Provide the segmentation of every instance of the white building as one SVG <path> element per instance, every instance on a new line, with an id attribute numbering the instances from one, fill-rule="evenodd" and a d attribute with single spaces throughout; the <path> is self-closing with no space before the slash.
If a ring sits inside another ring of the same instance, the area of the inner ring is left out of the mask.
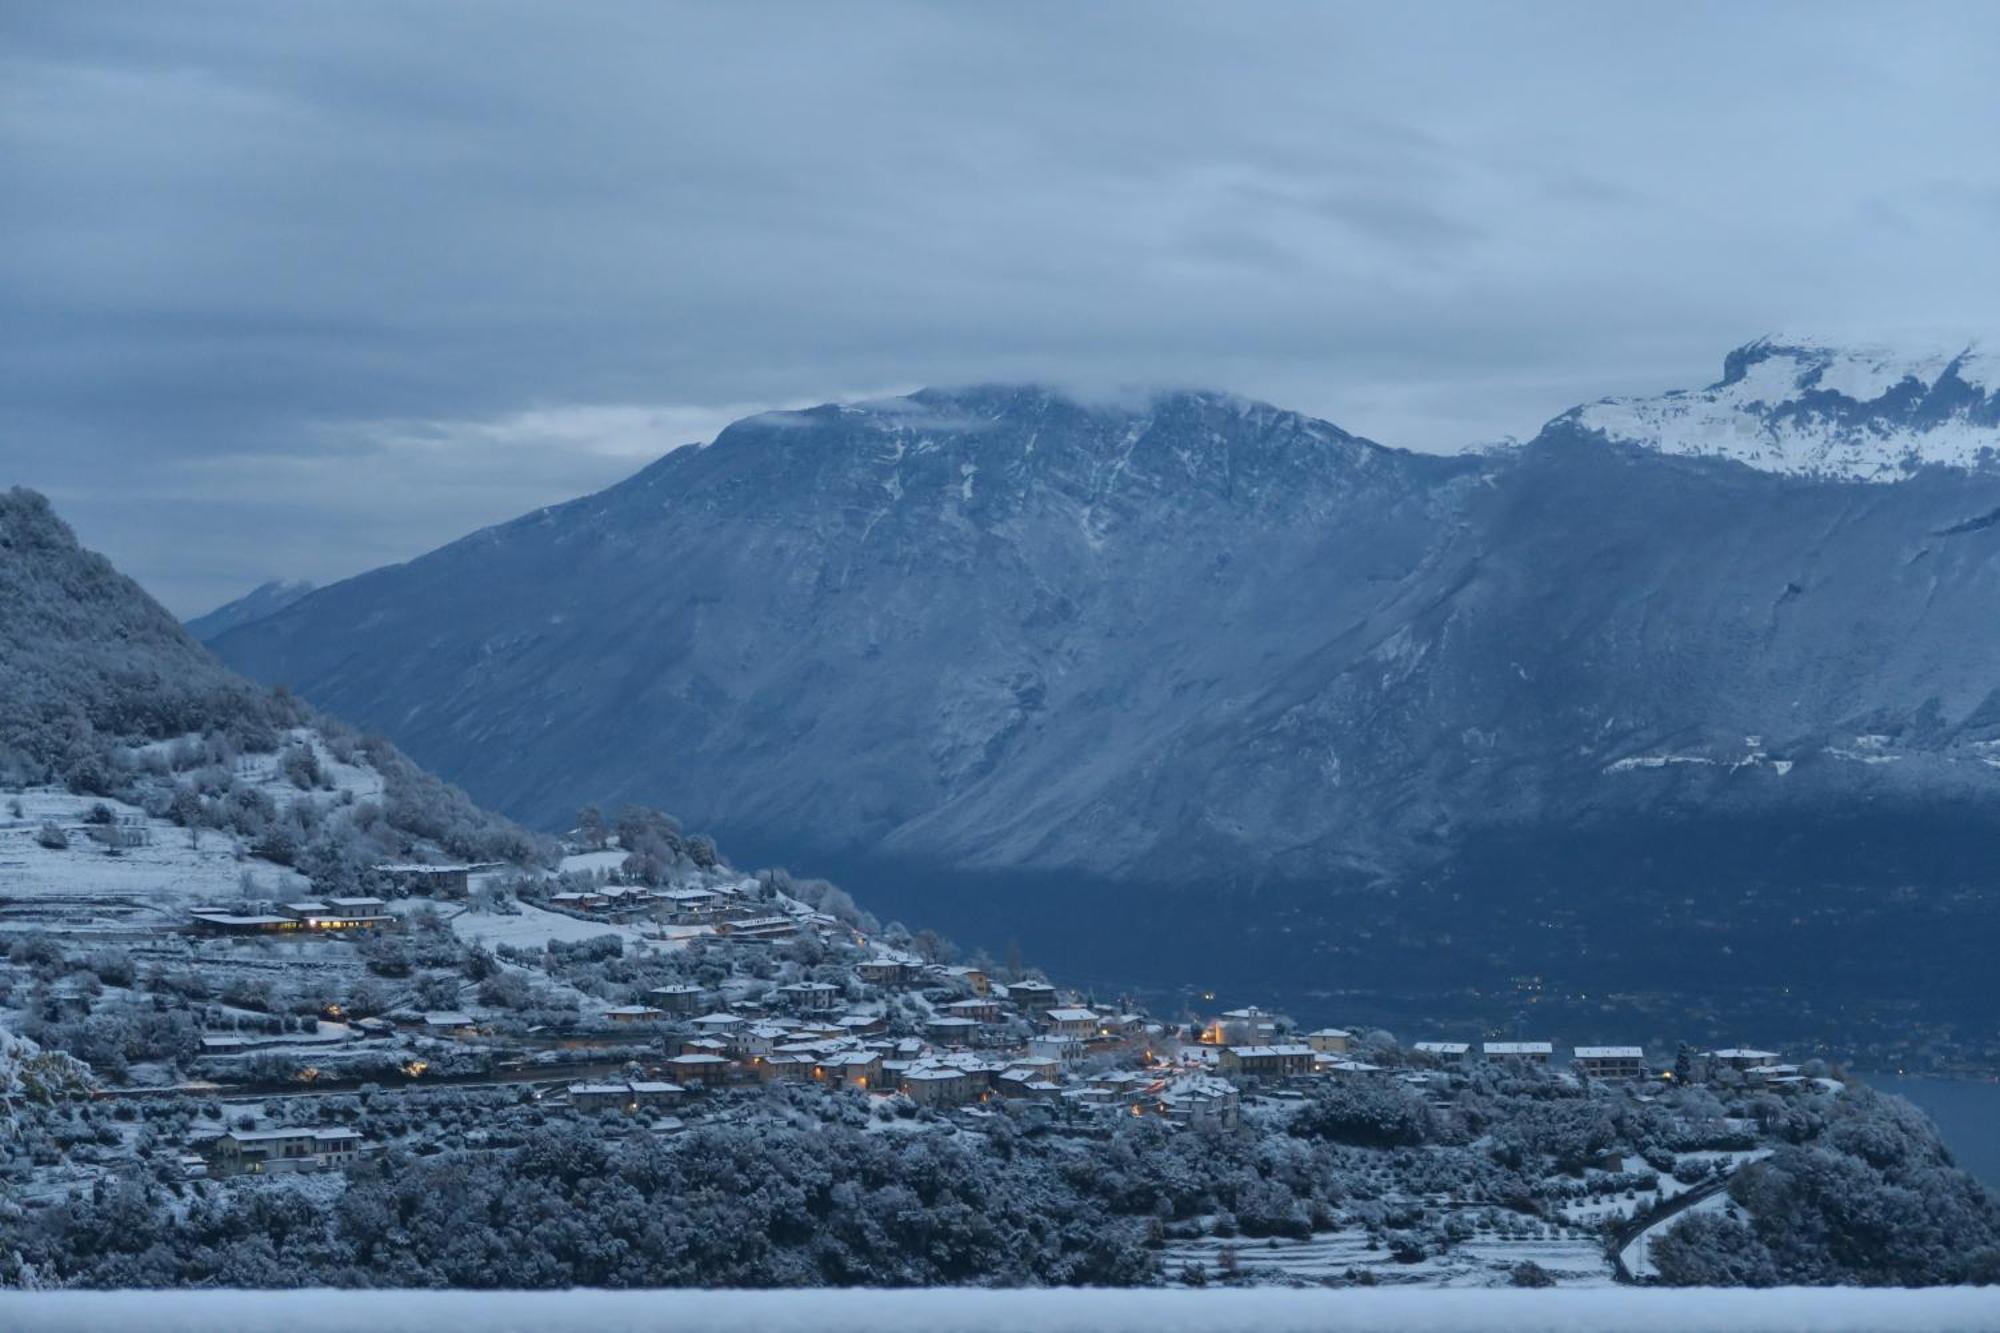
<path id="1" fill-rule="evenodd" d="M 210 1151 L 215 1175 L 296 1173 L 341 1167 L 351 1161 L 362 1145 L 362 1135 L 350 1129 L 293 1128 L 252 1131 L 229 1131 L 215 1140 Z"/>
<path id="2" fill-rule="evenodd" d="M 1634 1079 L 1644 1075 L 1644 1050 L 1637 1046 L 1580 1046 L 1573 1049 L 1572 1067 L 1579 1073 L 1587 1077 L 1601 1079 Z"/>

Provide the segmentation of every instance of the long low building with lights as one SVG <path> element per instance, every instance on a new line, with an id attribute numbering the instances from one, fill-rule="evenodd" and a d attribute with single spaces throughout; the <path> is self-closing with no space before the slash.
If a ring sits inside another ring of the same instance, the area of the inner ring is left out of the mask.
<path id="1" fill-rule="evenodd" d="M 686 1090 L 676 1083 L 660 1081 L 631 1081 L 627 1082 L 574 1084 L 569 1087 L 570 1103 L 579 1110 L 615 1110 L 631 1113 L 641 1109 L 672 1105 L 684 1096 Z"/>
<path id="2" fill-rule="evenodd" d="M 385 910 L 386 906 L 380 899 L 338 899 L 324 902 L 306 901 L 283 904 L 277 913 L 238 913 L 202 910 L 190 914 L 191 928 L 201 935 L 252 935 L 309 932 L 322 933 L 375 932 L 396 924 L 397 918 Z"/>
<path id="3" fill-rule="evenodd" d="M 1217 1054 L 1216 1067 L 1218 1072 L 1226 1075 L 1266 1077 L 1288 1077 L 1313 1073 L 1316 1054 L 1311 1047 L 1303 1044 L 1241 1045 L 1224 1047 Z"/>
<path id="4" fill-rule="evenodd" d="M 1581 1046 L 1573 1048 L 1572 1068 L 1588 1077 L 1602 1079 L 1634 1079 L 1643 1076 L 1645 1069 L 1645 1058 L 1643 1048 L 1636 1046 Z"/>
<path id="5" fill-rule="evenodd" d="M 345 1128 L 294 1127 L 268 1130 L 226 1132 L 210 1143 L 208 1155 L 211 1173 L 218 1176 L 297 1173 L 339 1168 L 352 1161 L 363 1145 L 363 1137 L 357 1131 Z"/>
<path id="6" fill-rule="evenodd" d="M 1441 1041 L 1419 1041 L 1412 1046 L 1412 1051 L 1437 1063 L 1451 1065 L 1462 1065 L 1468 1061 L 1471 1049 L 1470 1043 Z"/>
<path id="7" fill-rule="evenodd" d="M 988 1093 L 992 1084 L 991 1074 L 986 1070 L 937 1065 L 909 1067 L 896 1075 L 896 1089 L 919 1106 L 956 1106 L 979 1100 Z"/>

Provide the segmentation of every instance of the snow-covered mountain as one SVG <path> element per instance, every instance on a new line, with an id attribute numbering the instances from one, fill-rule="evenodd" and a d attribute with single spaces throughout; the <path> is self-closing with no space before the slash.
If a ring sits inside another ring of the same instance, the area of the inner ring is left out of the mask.
<path id="1" fill-rule="evenodd" d="M 1965 944 L 2000 921 L 1979 850 L 2000 830 L 2000 710 L 1990 570 L 2000 558 L 2000 470 L 1920 469 L 1899 486 L 1864 486 L 1607 443 L 1560 421 L 1527 447 L 1446 459 L 1377 446 L 1321 421 L 1215 393 L 1089 404 L 1038 388 L 986 388 L 754 417 L 601 493 L 484 531 L 411 562 L 339 584 L 216 641 L 224 660 L 386 732 L 491 805 L 555 828 L 585 799 L 630 799 L 676 811 L 752 857 L 848 871 L 870 901 L 974 940 L 1021 942 L 1054 966 L 1324 979 L 1409 988 L 1556 973 L 1603 986 L 1672 958 L 1677 983 L 1727 988 L 1843 958 L 1843 986 L 1902 986 L 1897 950 L 1923 952 L 1939 1004 L 1977 982 Z M 1893 895 L 1925 884 L 1918 909 Z"/>
<path id="2" fill-rule="evenodd" d="M 230 630 L 280 611 L 312 592 L 316 586 L 309 581 L 268 581 L 244 595 L 185 622 L 187 630 L 198 640 L 207 642 Z"/>
<path id="3" fill-rule="evenodd" d="M 1766 337 L 1728 354 L 1722 380 L 1704 389 L 1671 392 L 1656 397 L 1614 398 L 1580 406 L 1551 424 L 1551 429 L 1570 429 L 1670 453 L 1732 460 L 1764 471 L 1869 482 L 1895 482 L 1929 466 L 1979 470 L 2000 463 L 2000 357 L 1973 343 L 1928 348 L 1847 346 L 1807 337 Z"/>

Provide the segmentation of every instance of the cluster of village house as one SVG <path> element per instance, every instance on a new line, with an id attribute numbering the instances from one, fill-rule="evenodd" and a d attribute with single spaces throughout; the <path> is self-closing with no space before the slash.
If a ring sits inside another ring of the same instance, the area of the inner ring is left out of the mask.
<path id="1" fill-rule="evenodd" d="M 1414 1067 L 1394 1070 L 1356 1058 L 1353 1033 L 1329 1027 L 1295 1035 L 1284 1018 L 1255 1008 L 1230 1011 L 1193 1031 L 1194 1042 L 1175 1051 L 1171 1031 L 1137 1013 L 1098 1013 L 1037 978 L 1002 985 L 973 968 L 949 968 L 896 958 L 875 958 L 856 965 L 857 978 L 885 988 L 955 982 L 971 995 L 934 1008 L 928 1037 L 888 1035 L 883 1014 L 842 1014 L 842 989 L 821 981 L 778 987 L 774 999 L 783 1014 L 706 1011 L 711 993 L 691 984 L 653 988 L 647 1002 L 607 1010 L 612 1022 L 663 1026 L 669 1055 L 648 1076 L 568 1085 L 568 1102 L 580 1111 L 629 1113 L 673 1108 L 704 1091 L 748 1083 L 810 1083 L 906 1097 L 919 1106 L 941 1109 L 1002 1100 L 1037 1099 L 1087 1112 L 1161 1116 L 1171 1122 L 1237 1122 L 1243 1082 L 1273 1083 L 1325 1077 L 1391 1077 L 1422 1084 L 1479 1061 L 1551 1065 L 1554 1043 L 1537 1041 L 1422 1041 L 1410 1047 Z M 212 1174 L 274 1173 L 339 1168 L 365 1146 L 353 1130 L 298 1128 L 226 1133 L 211 1143 L 202 1164 Z M 1568 1062 L 1574 1074 L 1597 1080 L 1636 1080 L 1650 1076 L 1644 1052 L 1637 1046 L 1577 1046 Z M 1705 1053 L 1705 1062 L 1777 1089 L 1804 1081 L 1796 1069 L 1765 1050 L 1730 1048 Z M 424 1027 L 436 1035 L 477 1036 L 478 1021 L 465 1014 L 432 1014 Z M 1024 1041 L 982 1042 L 981 1033 L 1011 1016 L 1026 1017 L 1035 1031 Z"/>
<path id="2" fill-rule="evenodd" d="M 1001 984 L 974 967 L 947 967 L 885 952 L 853 964 L 853 979 L 874 990 L 951 987 L 963 998 L 928 1005 L 921 1032 L 893 1032 L 884 1012 L 847 1012 L 847 989 L 821 980 L 778 986 L 767 1001 L 712 1008 L 720 997 L 692 984 L 654 987 L 642 1002 L 610 1007 L 603 1019 L 659 1033 L 665 1057 L 642 1077 L 569 1085 L 568 1100 L 580 1110 L 632 1112 L 672 1107 L 707 1089 L 753 1083 L 813 1083 L 906 1097 L 922 1107 L 943 1108 L 1000 1100 L 1034 1099 L 1086 1110 L 1234 1123 L 1243 1082 L 1385 1075 L 1420 1082 L 1475 1060 L 1551 1065 L 1555 1046 L 1544 1041 L 1418 1042 L 1411 1049 L 1417 1068 L 1391 1071 L 1357 1057 L 1353 1034 L 1337 1027 L 1296 1034 L 1288 1019 L 1253 1007 L 1228 1011 L 1189 1033 L 1192 1040 L 1136 1012 L 1103 1012 L 1037 978 Z M 727 890 L 610 888 L 551 896 L 548 906 L 584 915 L 640 909 L 755 944 L 835 922 L 816 913 L 761 916 Z M 360 1137 L 349 1130 L 269 1130 L 222 1135 L 205 1157 L 217 1175 L 311 1170 L 341 1165 L 360 1148 Z M 362 897 L 288 903 L 269 915 L 196 914 L 196 928 L 228 932 L 371 930 L 394 920 L 383 898 Z M 1577 1046 L 1568 1061 L 1576 1075 L 1605 1080 L 1643 1078 L 1649 1070 L 1638 1046 Z M 472 866 L 377 866 L 398 892 L 463 897 Z M 1802 1082 L 1798 1070 L 1767 1051 L 1731 1049 L 1708 1053 L 1712 1062 L 1777 1088 Z M 478 1038 L 482 1025 L 469 1013 L 435 1012 L 420 1016 L 419 1031 L 442 1038 Z"/>
<path id="3" fill-rule="evenodd" d="M 1287 1038 L 1287 1020 L 1253 1007 L 1224 1013 L 1201 1030 L 1200 1042 L 1216 1048 L 1216 1069 L 1226 1075 L 1287 1078 L 1319 1074 L 1369 1074 L 1383 1072 L 1381 1067 L 1352 1057 L 1354 1038 L 1346 1029 L 1326 1028 Z M 1497 1064 L 1510 1062 L 1546 1066 L 1554 1064 L 1556 1045 L 1547 1041 L 1489 1041 L 1481 1043 L 1427 1040 L 1414 1043 L 1409 1049 L 1424 1064 L 1444 1069 L 1463 1068 L 1476 1059 Z M 1602 1080 L 1632 1080 L 1646 1077 L 1649 1070 L 1642 1046 L 1581 1045 L 1571 1048 L 1569 1068 L 1580 1077 Z M 1780 1088 L 1805 1083 L 1796 1065 L 1781 1063 L 1777 1052 L 1729 1047 L 1706 1053 L 1707 1060 L 1741 1074 L 1749 1081 Z"/>
<path id="4" fill-rule="evenodd" d="M 921 1106 L 944 1107 L 1002 1098 L 1064 1099 L 1080 1105 L 1109 1104 L 1139 1093 L 1153 1097 L 1152 1109 L 1181 1119 L 1233 1110 L 1233 1088 L 1192 1069 L 1173 1071 L 1156 1061 L 1152 1050 L 1165 1030 L 1136 1012 L 1103 1013 L 1062 997 L 1052 984 L 1032 978 L 1003 986 L 976 968 L 947 967 L 887 956 L 860 961 L 854 968 L 857 981 L 875 989 L 953 985 L 964 997 L 932 1006 L 920 1032 L 892 1036 L 887 1013 L 846 1013 L 846 992 L 832 983 L 808 981 L 777 987 L 771 998 L 778 1013 L 707 1012 L 710 994 L 694 986 L 666 986 L 648 991 L 647 1002 L 607 1010 L 612 1022 L 672 1025 L 658 1081 L 574 1085 L 569 1097 L 579 1107 L 631 1109 L 672 1103 L 690 1090 L 737 1083 L 816 1083 L 904 1095 Z M 1114 1070 L 1081 1080 L 1065 1077 L 1087 1054 L 1126 1053 L 1143 1068 Z M 1034 1029 L 1025 1041 L 1012 1039 L 1018 1017 Z"/>

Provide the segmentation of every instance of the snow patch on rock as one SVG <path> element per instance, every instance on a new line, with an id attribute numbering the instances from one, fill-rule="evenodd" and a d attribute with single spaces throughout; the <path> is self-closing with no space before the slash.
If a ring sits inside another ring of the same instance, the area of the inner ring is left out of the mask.
<path id="1" fill-rule="evenodd" d="M 1648 397 L 1610 398 L 1574 409 L 1551 423 L 1672 454 L 1730 459 L 1762 471 L 1863 482 L 1895 482 L 1929 466 L 1981 470 L 2000 464 L 2000 356 L 1983 350 L 1978 343 L 1916 347 L 1844 346 L 1811 337 L 1773 336 L 1748 344 L 1726 357 L 1724 378 L 1705 389 Z"/>

